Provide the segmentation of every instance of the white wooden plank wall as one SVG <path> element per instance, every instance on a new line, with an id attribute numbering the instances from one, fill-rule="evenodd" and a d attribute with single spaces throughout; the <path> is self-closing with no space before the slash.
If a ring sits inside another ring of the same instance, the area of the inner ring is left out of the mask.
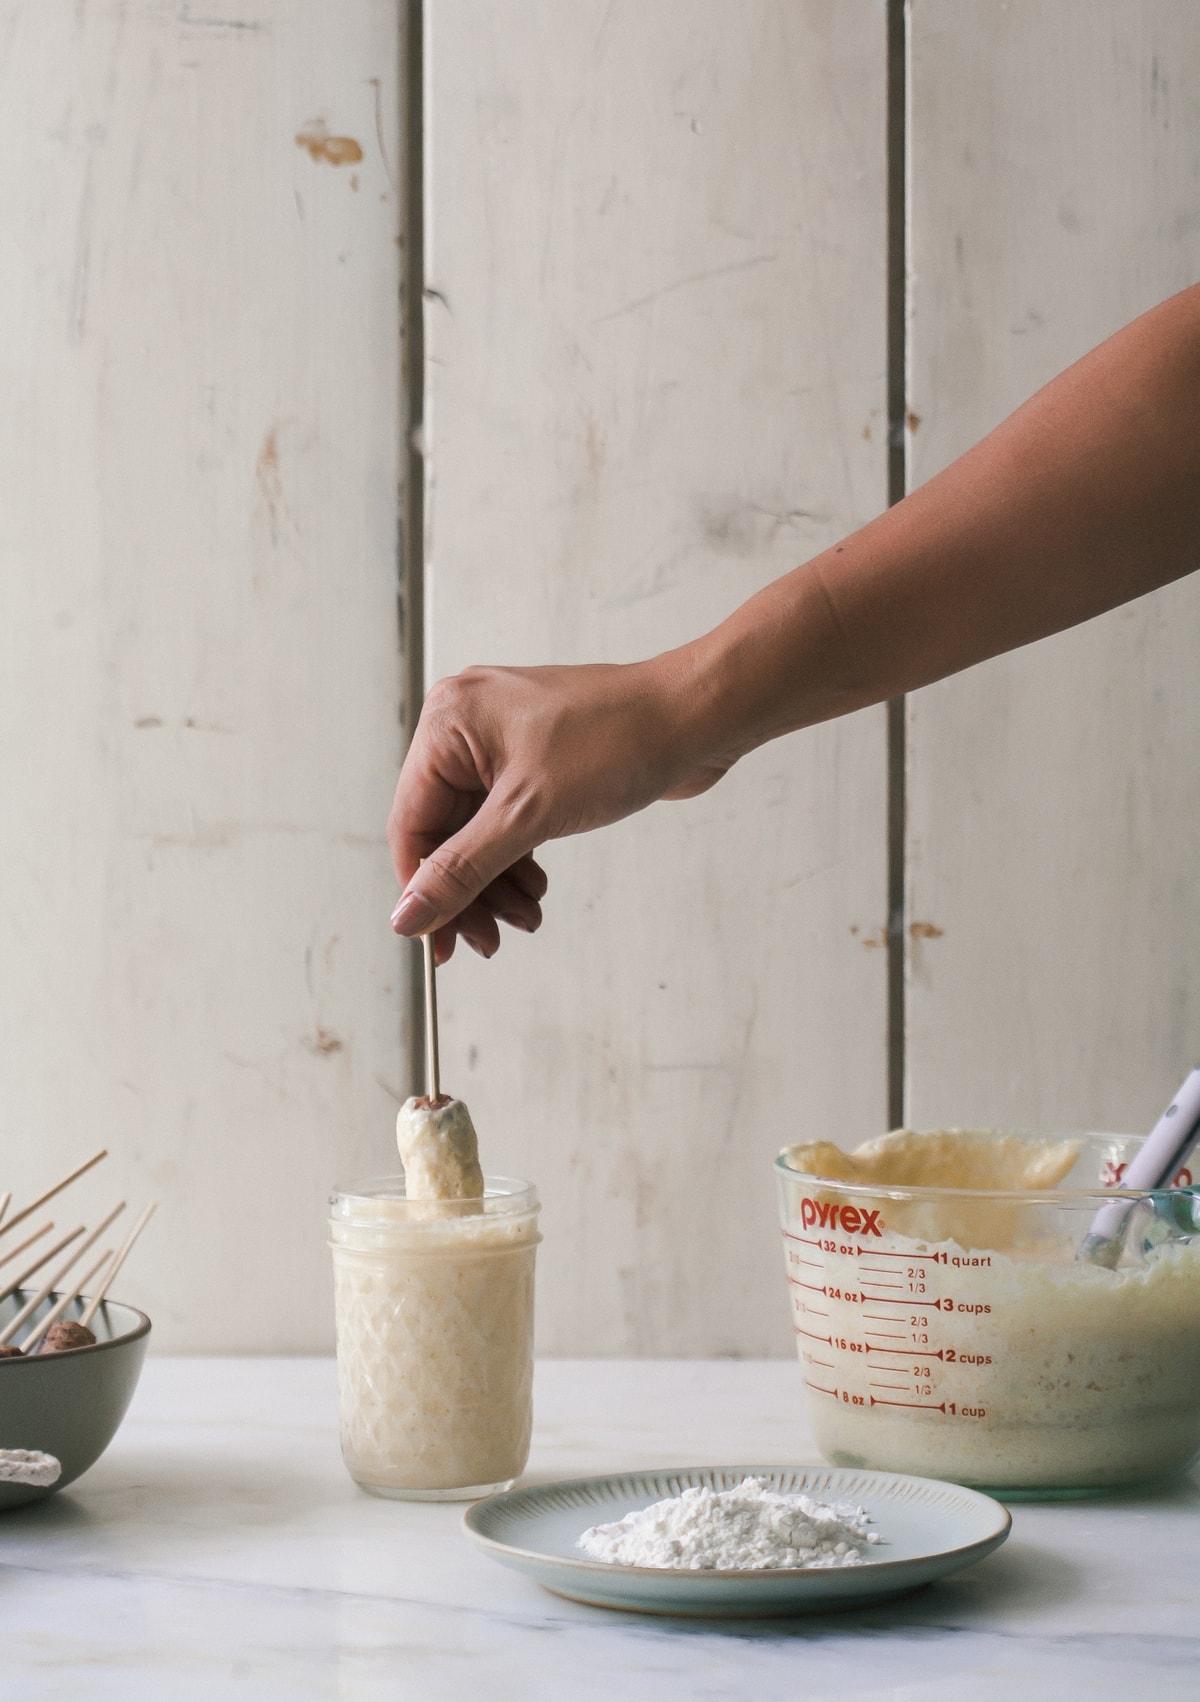
<path id="1" fill-rule="evenodd" d="M 433 0 L 427 15 L 428 677 L 471 663 L 635 659 L 703 630 L 753 590 L 885 505 L 885 36 L 883 7 L 868 0 L 756 0 L 746 4 Z M 885 726 L 878 710 L 761 752 L 708 796 L 547 851 L 552 887 L 543 934 L 511 937 L 489 965 L 463 951 L 442 977 L 443 1079 L 472 1104 L 490 1168 L 535 1178 L 546 1200 L 539 1300 L 540 1347 L 553 1353 L 791 1353 L 771 1176 L 776 1148 L 803 1135 L 863 1139 L 885 1120 Z"/>
<path id="2" fill-rule="evenodd" d="M 910 700 L 908 878 L 911 939 L 908 990 L 908 1116 L 914 1122 L 1143 1129 L 1151 1123 L 1184 1070 L 1200 1056 L 1200 914 L 1196 878 L 1200 785 L 1200 580 L 1193 579 L 1077 630 L 929 689 Z M 1190 0 L 1008 0 L 922 0 L 912 9 L 911 124 L 912 220 L 911 475 L 918 484 L 960 452 L 1054 373 L 1145 308 L 1200 277 L 1200 20 Z"/>
<path id="3" fill-rule="evenodd" d="M 402 1051 L 404 960 L 384 927 L 393 892 L 381 831 L 400 746 L 396 611 L 399 442 L 399 8 L 380 0 L 179 4 L 2 0 L 0 78 L 9 141 L 0 160 L 0 869 L 0 1183 L 24 1194 L 102 1140 L 115 1155 L 82 1204 L 155 1195 L 163 1208 L 124 1284 L 172 1349 L 308 1350 L 331 1340 L 322 1201 L 334 1175 L 390 1164 L 392 1104 L 411 1084 Z M 885 39 L 876 0 L 430 2 L 427 15 L 428 675 L 473 662 L 639 657 L 709 625 L 752 589 L 880 510 L 885 499 Z M 548 926 L 484 966 L 465 953 L 443 976 L 445 1075 L 474 1106 L 491 1166 L 533 1176 L 547 1201 L 539 1323 L 545 1352 L 790 1352 L 769 1174 L 777 1145 L 810 1134 L 856 1140 L 882 1127 L 885 1101 L 886 737 L 880 710 L 762 751 L 707 797 L 550 850 Z M 1200 921 L 1192 874 L 1200 711 L 1194 656 L 1200 585 L 1190 584 L 916 696 L 909 707 L 907 1112 L 913 1121 L 1144 1126 L 1197 1048 Z M 1200 271 L 1200 41 L 1186 0 L 919 1 L 911 13 L 911 479 L 942 466 L 1066 362 Z"/>
<path id="4" fill-rule="evenodd" d="M 400 746 L 397 618 L 398 308 L 397 8 L 386 0 L 237 0 L 184 4 L 6 0 L 0 8 L 0 96 L 7 138 L 0 157 L 0 848 L 0 1185 L 25 1195 L 103 1141 L 114 1155 L 80 1203 L 156 1197 L 162 1206 L 119 1287 L 153 1314 L 160 1346 L 177 1350 L 311 1350 L 332 1343 L 323 1200 L 335 1173 L 387 1164 L 394 1096 L 402 1091 L 400 957 L 386 926 L 393 885 L 382 832 Z"/>

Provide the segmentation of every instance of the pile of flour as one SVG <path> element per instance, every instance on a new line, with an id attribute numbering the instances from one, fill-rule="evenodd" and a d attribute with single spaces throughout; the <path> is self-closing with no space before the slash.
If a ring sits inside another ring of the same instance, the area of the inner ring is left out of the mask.
<path id="1" fill-rule="evenodd" d="M 695 1570 L 759 1570 L 802 1567 L 825 1568 L 860 1564 L 867 1546 L 880 1542 L 863 1510 L 848 1503 L 825 1503 L 801 1493 L 786 1495 L 769 1490 L 764 1479 L 748 1477 L 738 1486 L 722 1492 L 695 1486 L 613 1523 L 592 1527 L 583 1534 L 577 1545 L 589 1558 L 635 1566 Z"/>

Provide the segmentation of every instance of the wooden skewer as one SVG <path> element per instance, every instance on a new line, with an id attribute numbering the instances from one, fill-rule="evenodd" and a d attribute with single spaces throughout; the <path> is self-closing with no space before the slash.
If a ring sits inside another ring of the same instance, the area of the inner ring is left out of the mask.
<path id="1" fill-rule="evenodd" d="M 75 1263 L 95 1242 L 125 1207 L 123 1200 L 109 1214 L 79 1245 L 59 1269 L 35 1295 L 18 1312 L 0 1332 L 0 1345 L 6 1345 L 26 1321 L 58 1286 Z"/>
<path id="2" fill-rule="evenodd" d="M 34 1327 L 20 1345 L 27 1355 L 43 1338 L 50 1328 L 79 1297 L 83 1289 L 89 1285 L 112 1255 L 112 1249 L 108 1247 L 90 1270 L 86 1272 Z"/>
<path id="3" fill-rule="evenodd" d="M 44 1225 L 0 1258 L 0 1267 L 8 1263 L 14 1258 L 18 1256 L 35 1241 L 54 1227 L 53 1220 L 48 1220 Z"/>
<path id="4" fill-rule="evenodd" d="M 107 1149 L 102 1148 L 49 1189 L 45 1193 L 0 1226 L 0 1235 L 5 1234 L 107 1156 Z"/>
<path id="5" fill-rule="evenodd" d="M 45 1251 L 29 1266 L 0 1291 L 0 1301 L 6 1299 L 15 1292 L 24 1287 L 30 1278 L 47 1262 L 84 1232 L 85 1225 L 78 1225 L 75 1229 L 60 1239 Z"/>
<path id="6" fill-rule="evenodd" d="M 156 1208 L 156 1202 L 151 1202 L 146 1205 L 131 1229 L 125 1241 L 115 1256 L 109 1269 L 96 1293 L 90 1300 L 79 1320 L 82 1325 L 89 1326 L 99 1306 L 104 1299 L 113 1280 L 119 1271 L 134 1243 Z"/>
<path id="7" fill-rule="evenodd" d="M 423 937 L 426 1034 L 426 1091 L 430 1105 L 436 1106 L 440 1099 L 440 1073 L 436 983 L 435 946 L 434 936 L 431 932 Z"/>

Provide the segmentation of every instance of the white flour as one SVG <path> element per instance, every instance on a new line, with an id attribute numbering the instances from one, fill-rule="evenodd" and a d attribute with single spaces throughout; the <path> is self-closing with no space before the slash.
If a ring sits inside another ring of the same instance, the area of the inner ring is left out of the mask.
<path id="1" fill-rule="evenodd" d="M 757 1570 L 806 1567 L 836 1567 L 860 1564 L 866 1547 L 882 1540 L 867 1528 L 870 1521 L 863 1510 L 848 1503 L 825 1504 L 802 1493 L 787 1495 L 768 1490 L 764 1479 L 748 1477 L 737 1487 L 720 1492 L 697 1486 L 609 1524 L 594 1526 L 583 1534 L 577 1545 L 589 1558 L 636 1566 L 696 1570 Z"/>

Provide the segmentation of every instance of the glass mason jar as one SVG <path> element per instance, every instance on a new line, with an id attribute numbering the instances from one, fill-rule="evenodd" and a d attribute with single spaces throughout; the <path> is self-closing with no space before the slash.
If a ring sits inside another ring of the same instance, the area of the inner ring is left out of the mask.
<path id="1" fill-rule="evenodd" d="M 534 1187 L 520 1180 L 488 1177 L 482 1201 L 408 1201 L 402 1175 L 338 1187 L 330 1197 L 342 1452 L 349 1474 L 365 1491 L 397 1499 L 470 1499 L 510 1487 L 527 1463 L 532 1418 L 534 1275 L 539 1205 Z"/>

